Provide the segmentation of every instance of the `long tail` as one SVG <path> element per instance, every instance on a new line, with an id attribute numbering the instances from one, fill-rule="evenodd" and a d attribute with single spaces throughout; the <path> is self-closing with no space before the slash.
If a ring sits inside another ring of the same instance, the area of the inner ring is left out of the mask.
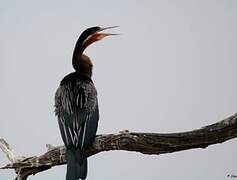
<path id="1" fill-rule="evenodd" d="M 87 174 L 87 158 L 81 154 L 80 150 L 71 148 L 73 149 L 67 149 L 66 152 L 67 167 L 66 180 L 76 180 L 80 179 L 84 180 L 86 178 Z"/>

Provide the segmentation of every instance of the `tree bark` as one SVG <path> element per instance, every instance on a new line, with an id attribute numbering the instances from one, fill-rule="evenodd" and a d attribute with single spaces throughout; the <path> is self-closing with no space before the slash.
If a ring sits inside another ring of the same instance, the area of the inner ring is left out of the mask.
<path id="1" fill-rule="evenodd" d="M 233 138 L 237 137 L 237 113 L 227 118 L 214 124 L 210 125 L 191 131 L 185 132 L 164 134 L 154 133 L 142 133 L 130 132 L 126 130 L 116 134 L 99 135 L 97 136 L 93 145 L 90 149 L 85 150 L 85 152 L 89 157 L 100 152 L 114 150 L 119 150 L 132 151 L 139 152 L 143 154 L 158 154 L 170 153 L 178 151 L 191 149 L 196 148 L 205 148 L 210 145 L 224 142 Z M 65 156 L 65 147 L 61 146 L 55 147 L 50 145 L 46 145 L 48 149 L 47 152 L 39 156 L 25 157 L 16 155 L 9 145 L 4 139 L 0 138 L 0 147 L 7 157 L 11 163 L 4 166 L 0 169 L 14 169 L 17 175 L 16 180 L 26 180 L 29 175 L 33 175 L 46 170 L 50 169 L 51 167 L 61 165 L 66 163 Z"/>

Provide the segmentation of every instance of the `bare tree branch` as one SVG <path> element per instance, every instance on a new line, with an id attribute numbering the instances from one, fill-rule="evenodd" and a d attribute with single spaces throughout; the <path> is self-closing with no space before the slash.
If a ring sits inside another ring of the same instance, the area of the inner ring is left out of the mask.
<path id="1" fill-rule="evenodd" d="M 16 155 L 14 151 L 13 151 L 9 145 L 4 139 L 0 138 L 0 149 L 2 149 L 2 150 L 6 155 L 9 161 L 13 163 L 19 162 L 20 161 L 24 159 L 25 159 L 25 157 Z"/>
<path id="2" fill-rule="evenodd" d="M 227 118 L 214 124 L 207 126 L 201 128 L 196 130 L 185 132 L 165 134 L 151 133 L 138 133 L 126 131 L 121 132 L 117 134 L 98 135 L 92 147 L 84 152 L 89 156 L 91 156 L 100 152 L 114 150 L 122 150 L 139 152 L 145 154 L 157 154 L 170 153 L 178 151 L 196 148 L 205 148 L 210 145 L 214 144 L 221 143 L 230 139 L 237 137 L 237 113 Z M 5 140 L 0 138 L 0 147 L 6 155 L 11 163 L 1 168 L 2 169 L 15 169 L 17 176 L 16 180 L 26 180 L 28 176 L 34 174 L 50 169 L 51 167 L 61 165 L 66 163 L 65 156 L 65 147 L 63 146 L 55 147 L 51 145 L 47 145 L 48 151 L 44 154 L 39 156 L 27 157 L 17 156 L 13 151 Z"/>

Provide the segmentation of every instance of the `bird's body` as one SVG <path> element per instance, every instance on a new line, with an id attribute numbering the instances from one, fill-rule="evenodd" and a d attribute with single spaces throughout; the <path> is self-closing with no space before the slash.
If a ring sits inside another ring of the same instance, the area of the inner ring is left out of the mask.
<path id="1" fill-rule="evenodd" d="M 77 178 L 85 179 L 87 172 L 87 159 L 85 155 L 83 155 L 83 150 L 91 146 L 94 140 L 96 133 L 99 116 L 97 96 L 97 92 L 93 83 L 91 79 L 74 72 L 68 75 L 62 80 L 60 85 L 56 92 L 55 99 L 55 111 L 57 116 L 62 138 L 66 147 L 67 147 L 66 157 L 68 161 L 73 161 L 72 166 L 72 171 L 68 165 L 68 171 L 67 175 L 69 179 L 79 179 Z"/>
<path id="2" fill-rule="evenodd" d="M 66 180 L 72 180 L 85 179 L 87 175 L 87 158 L 84 152 L 84 150 L 90 147 L 94 141 L 96 134 L 98 123 L 99 117 L 99 113 L 97 96 L 97 92 L 93 82 L 91 78 L 92 74 L 92 63 L 89 57 L 82 53 L 85 49 L 85 48 L 94 42 L 100 40 L 104 37 L 112 34 L 97 33 L 107 28 L 103 29 L 99 27 L 93 27 L 84 31 L 79 38 L 76 44 L 74 51 L 72 63 L 75 71 L 65 76 L 62 80 L 56 92 L 55 97 L 55 113 L 58 118 L 58 122 L 62 138 L 66 148 L 67 171 Z"/>

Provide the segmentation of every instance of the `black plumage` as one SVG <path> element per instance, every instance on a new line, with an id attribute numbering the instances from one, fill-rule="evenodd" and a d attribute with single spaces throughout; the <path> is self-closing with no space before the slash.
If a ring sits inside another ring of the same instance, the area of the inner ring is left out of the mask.
<path id="1" fill-rule="evenodd" d="M 94 141 L 96 134 L 98 123 L 99 117 L 99 113 L 97 96 L 97 92 L 92 80 L 91 81 L 92 71 L 92 63 L 88 56 L 82 53 L 88 46 L 94 42 L 102 39 L 106 36 L 115 34 L 101 33 L 99 32 L 108 28 L 93 27 L 87 29 L 82 33 L 77 42 L 74 51 L 72 60 L 72 64 L 75 70 L 75 71 L 65 76 L 62 80 L 56 92 L 55 97 L 55 113 L 58 118 L 58 122 L 62 138 L 66 148 L 67 171 L 66 180 L 70 180 L 85 179 L 87 175 L 87 158 L 83 151 L 91 146 Z"/>

